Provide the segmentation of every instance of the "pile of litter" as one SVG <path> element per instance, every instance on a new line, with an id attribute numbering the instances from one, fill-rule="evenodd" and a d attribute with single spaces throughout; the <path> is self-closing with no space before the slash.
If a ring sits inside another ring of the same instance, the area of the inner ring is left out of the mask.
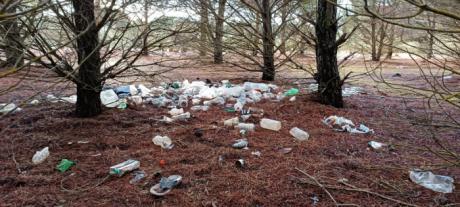
<path id="1" fill-rule="evenodd" d="M 358 94 L 363 92 L 363 88 L 355 86 L 350 86 L 352 87 L 346 87 L 342 89 L 342 95 L 343 97 L 347 97 Z M 307 91 L 311 93 L 319 91 L 318 90 L 318 84 L 314 83 L 309 85 L 308 84 Z"/>
<path id="2" fill-rule="evenodd" d="M 338 131 L 354 133 L 366 134 L 370 134 L 374 133 L 374 130 L 370 129 L 366 126 L 364 124 L 360 124 L 357 128 L 355 125 L 352 121 L 343 117 L 335 116 L 329 116 L 331 117 L 324 118 L 323 123 L 329 126 L 335 130 Z"/>

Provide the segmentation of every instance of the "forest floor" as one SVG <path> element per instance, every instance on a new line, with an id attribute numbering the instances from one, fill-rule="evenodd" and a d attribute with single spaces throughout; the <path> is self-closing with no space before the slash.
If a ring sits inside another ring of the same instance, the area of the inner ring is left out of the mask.
<path id="1" fill-rule="evenodd" d="M 400 92 L 379 86 L 366 76 L 360 76 L 350 81 L 351 85 L 363 87 L 365 92 L 345 98 L 346 106 L 340 109 L 319 104 L 312 94 L 307 94 L 305 88 L 312 79 L 294 79 L 305 77 L 300 73 L 284 71 L 276 83 L 284 88 L 299 87 L 302 93 L 295 102 L 278 102 L 264 101 L 251 105 L 265 110 L 264 117 L 281 121 L 282 129 L 277 132 L 260 128 L 258 119 L 252 118 L 248 121 L 257 124 L 256 130 L 248 134 L 249 150 L 233 149 L 230 144 L 240 137 L 238 130 L 223 127 L 222 121 L 237 116 L 216 106 L 205 112 L 193 112 L 190 120 L 168 124 L 157 121 L 169 110 L 148 105 L 144 107 L 129 107 L 124 110 L 107 108 L 99 117 L 83 119 L 73 117 L 73 104 L 43 102 L 39 105 L 23 107 L 22 111 L 2 117 L 0 121 L 0 206 L 335 206 L 334 201 L 339 204 L 353 204 L 361 206 L 437 206 L 460 203 L 460 192 L 456 190 L 449 194 L 436 193 L 409 181 L 409 170 L 416 168 L 432 170 L 436 174 L 447 175 L 455 178 L 455 185 L 459 188 L 460 171 L 459 167 L 444 167 L 449 164 L 426 149 L 438 149 L 434 140 L 430 138 L 433 133 L 456 152 L 460 152 L 460 130 L 451 128 L 436 128 L 424 125 L 423 118 L 428 115 L 442 119 L 443 113 L 426 109 L 423 100 L 412 98 L 402 98 Z M 213 68 L 206 71 L 185 72 L 177 71 L 164 75 L 176 79 L 208 78 L 214 81 L 229 79 L 236 83 L 245 80 L 258 81 L 258 73 L 224 71 Z M 357 123 L 363 123 L 376 132 L 370 135 L 337 132 L 322 123 L 321 119 L 331 115 L 343 116 Z M 128 159 L 135 159 L 141 162 L 141 169 L 147 173 L 146 178 L 135 184 L 130 184 L 133 174 L 107 178 L 109 167 Z M 417 81 L 418 69 L 411 65 L 394 61 L 394 66 L 385 67 L 383 75 L 390 80 L 402 82 Z M 25 99 L 36 92 L 38 88 L 49 90 L 61 88 L 50 83 L 35 85 L 25 80 L 10 93 L 0 97 L 0 103 Z M 160 180 L 161 176 L 168 176 L 176 173 L 183 177 L 182 183 L 163 198 L 149 194 L 149 188 Z M 151 142 L 154 135 L 168 135 L 176 146 L 170 150 L 163 150 Z M 34 153 L 48 145 L 50 150 L 50 157 L 43 163 L 33 166 L 31 159 Z M 288 132 L 293 126 L 309 131 L 310 140 L 297 142 Z M 63 174 L 55 169 L 59 161 L 65 158 L 75 161 L 76 165 Z M 372 140 L 391 144 L 393 148 L 376 151 L 369 148 L 367 143 Z M 15 82 L 15 78 L 0 80 L 0 87 L 5 88 Z M 244 168 L 235 167 L 236 159 L 243 159 L 247 162 Z M 458 86 L 460 81 L 459 76 L 447 80 L 451 85 Z M 364 66 L 357 64 L 349 70 L 363 71 Z M 290 153 L 282 153 L 281 148 L 293 148 Z M 454 116 L 459 116 L 459 111 L 450 110 Z M 65 93 L 75 93 L 71 86 Z M 165 166 L 159 166 L 160 160 L 165 160 Z M 251 154 L 257 151 L 261 153 L 260 157 Z M 197 136 L 196 130 L 202 131 L 202 136 Z M 393 77 L 395 73 L 400 73 L 401 77 Z"/>

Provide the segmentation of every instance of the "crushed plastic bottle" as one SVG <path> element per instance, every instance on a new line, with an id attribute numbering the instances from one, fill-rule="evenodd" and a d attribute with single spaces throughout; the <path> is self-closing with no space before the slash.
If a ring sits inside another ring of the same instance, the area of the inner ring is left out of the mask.
<path id="1" fill-rule="evenodd" d="M 183 114 L 184 112 L 183 108 L 178 108 L 180 109 L 174 108 L 172 108 L 168 113 L 172 116 L 177 116 L 175 115 Z"/>
<path id="2" fill-rule="evenodd" d="M 385 144 L 380 142 L 374 141 L 369 141 L 368 144 L 368 146 L 375 150 L 379 150 L 388 145 Z"/>
<path id="3" fill-rule="evenodd" d="M 60 163 L 56 166 L 56 169 L 60 171 L 60 172 L 64 172 L 68 170 L 74 165 L 75 165 L 75 162 L 72 161 L 67 159 L 62 159 Z"/>
<path id="4" fill-rule="evenodd" d="M 111 167 L 110 168 L 109 174 L 114 175 L 116 175 L 120 177 L 126 173 L 137 169 L 140 167 L 140 163 L 139 161 L 130 159 L 131 160 L 128 160 L 119 164 L 115 165 Z"/>
<path id="5" fill-rule="evenodd" d="M 306 132 L 296 127 L 292 128 L 289 132 L 293 137 L 300 141 L 304 141 L 309 139 L 309 134 Z"/>
<path id="6" fill-rule="evenodd" d="M 32 163 L 36 165 L 41 163 L 45 161 L 49 155 L 49 147 L 46 147 L 41 150 L 36 152 L 32 158 Z"/>
<path id="7" fill-rule="evenodd" d="M 440 175 L 436 175 L 429 171 L 422 171 L 417 169 L 415 170 L 409 171 L 409 176 L 412 182 L 413 182 L 424 187 L 440 193 L 452 193 L 455 188 L 454 184 L 454 180 L 452 177 Z"/>
<path id="8" fill-rule="evenodd" d="M 200 99 L 192 99 L 192 105 L 198 105 L 202 102 L 201 101 Z"/>
<path id="9" fill-rule="evenodd" d="M 235 140 L 235 142 L 232 146 L 233 148 L 240 149 L 246 148 L 248 146 L 248 142 L 247 139 L 237 139 L 239 140 Z"/>
<path id="10" fill-rule="evenodd" d="M 190 109 L 190 110 L 195 111 L 207 111 L 209 110 L 209 106 L 203 105 L 204 106 L 198 105 L 194 105 L 196 106 L 192 106 Z"/>
<path id="11" fill-rule="evenodd" d="M 235 127 L 241 130 L 248 131 L 254 131 L 255 129 L 255 125 L 251 123 L 237 123 L 239 124 Z"/>
<path id="12" fill-rule="evenodd" d="M 228 119 L 224 121 L 224 126 L 234 126 L 238 125 L 239 121 L 238 117 L 233 117 L 235 118 Z"/>
<path id="13" fill-rule="evenodd" d="M 191 116 L 190 112 L 186 112 L 184 113 L 172 116 L 172 119 L 175 120 L 181 120 L 183 121 L 189 119 Z"/>
<path id="14" fill-rule="evenodd" d="M 281 123 L 280 121 L 264 118 L 262 120 L 261 118 L 260 125 L 261 127 L 267 129 L 275 131 L 279 131 L 281 128 Z"/>
<path id="15" fill-rule="evenodd" d="M 18 107 L 13 103 L 8 103 L 10 104 L 0 104 L 0 113 L 6 114 L 10 112 L 20 111 L 22 109 Z"/>

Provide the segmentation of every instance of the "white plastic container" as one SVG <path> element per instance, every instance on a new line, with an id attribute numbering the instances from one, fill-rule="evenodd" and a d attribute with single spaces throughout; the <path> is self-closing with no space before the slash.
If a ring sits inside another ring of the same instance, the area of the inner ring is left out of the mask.
<path id="1" fill-rule="evenodd" d="M 129 172 L 138 169 L 140 166 L 140 162 L 136 160 L 128 160 L 124 162 L 110 167 L 110 174 L 113 175 L 117 175 L 121 177 L 123 175 L 127 172 Z"/>
<path id="2" fill-rule="evenodd" d="M 191 116 L 190 112 L 185 112 L 187 113 L 184 113 L 173 116 L 172 117 L 173 120 L 185 120 L 190 118 Z"/>
<path id="3" fill-rule="evenodd" d="M 46 147 L 41 150 L 36 152 L 33 157 L 32 159 L 32 163 L 37 165 L 38 164 L 39 164 L 45 161 L 49 155 L 49 149 L 50 148 Z"/>
<path id="4" fill-rule="evenodd" d="M 296 127 L 292 128 L 289 132 L 294 138 L 300 141 L 304 141 L 309 139 L 309 134 L 306 132 Z"/>
<path id="5" fill-rule="evenodd" d="M 267 129 L 275 131 L 279 131 L 281 128 L 281 123 L 280 121 L 264 118 L 260 120 L 260 126 L 265 129 Z"/>

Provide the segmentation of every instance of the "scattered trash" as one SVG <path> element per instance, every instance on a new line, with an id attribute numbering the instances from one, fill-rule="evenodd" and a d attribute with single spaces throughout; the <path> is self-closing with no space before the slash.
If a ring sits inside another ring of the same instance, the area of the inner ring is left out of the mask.
<path id="1" fill-rule="evenodd" d="M 143 100 L 141 96 L 139 96 L 135 95 L 135 96 L 128 97 L 130 98 L 128 99 L 137 105 L 141 105 L 143 102 Z"/>
<path id="2" fill-rule="evenodd" d="M 195 111 L 207 111 L 209 110 L 209 106 L 203 105 L 204 106 L 198 105 L 194 105 L 196 106 L 192 106 L 190 109 L 190 110 Z"/>
<path id="3" fill-rule="evenodd" d="M 325 118 L 323 121 L 323 123 L 333 128 L 334 130 L 346 132 L 355 133 L 370 134 L 375 132 L 362 124 L 357 128 L 355 127 L 354 123 L 350 120 L 343 117 L 333 116 L 332 116 Z"/>
<path id="4" fill-rule="evenodd" d="M 198 105 L 202 102 L 201 101 L 200 99 L 192 99 L 192 105 Z"/>
<path id="5" fill-rule="evenodd" d="M 8 103 L 10 104 L 0 104 L 0 113 L 6 114 L 12 112 L 17 112 L 22 110 L 22 109 L 18 107 L 13 103 Z"/>
<path id="6" fill-rule="evenodd" d="M 300 91 L 296 88 L 292 88 L 290 89 L 283 94 L 286 96 L 294 96 L 298 94 L 299 92 Z"/>
<path id="7" fill-rule="evenodd" d="M 423 171 L 416 169 L 415 170 L 409 171 L 411 181 L 426 188 L 430 189 L 437 192 L 444 193 L 452 193 L 455 188 L 454 184 L 454 180 L 452 177 L 440 175 L 436 175 L 429 171 Z"/>
<path id="8" fill-rule="evenodd" d="M 313 206 L 317 205 L 320 200 L 319 199 L 317 195 L 313 195 L 310 199 L 312 200 L 312 204 Z"/>
<path id="9" fill-rule="evenodd" d="M 102 104 L 103 104 L 107 107 L 117 107 L 119 104 L 119 98 L 115 92 L 114 90 L 110 89 L 109 90 L 105 90 L 100 93 L 100 97 Z"/>
<path id="10" fill-rule="evenodd" d="M 159 166 L 162 167 L 164 167 L 166 165 L 166 161 L 163 159 L 162 158 L 159 162 Z"/>
<path id="11" fill-rule="evenodd" d="M 145 172 L 143 171 L 134 171 L 133 173 L 134 177 L 128 182 L 131 184 L 135 184 L 137 183 L 144 178 L 145 178 Z"/>
<path id="12" fill-rule="evenodd" d="M 182 180 L 182 176 L 178 175 L 172 175 L 167 178 L 163 177 L 162 177 L 159 183 L 155 185 L 150 188 L 150 193 L 157 196 L 163 196 L 167 194 L 175 187 L 180 184 Z"/>
<path id="13" fill-rule="evenodd" d="M 64 97 L 59 98 L 64 101 L 69 103 L 74 104 L 77 102 L 77 95 L 70 95 L 72 96 Z"/>
<path id="14" fill-rule="evenodd" d="M 279 149 L 279 152 L 285 154 L 287 154 L 291 152 L 292 150 L 292 148 L 283 148 Z"/>
<path id="15" fill-rule="evenodd" d="M 248 146 L 248 142 L 247 139 L 237 139 L 239 140 L 235 140 L 235 142 L 232 146 L 233 148 L 240 149 L 246 148 Z"/>
<path id="16" fill-rule="evenodd" d="M 179 115 L 184 113 L 184 112 L 183 108 L 178 108 L 180 109 L 174 108 L 172 108 L 168 113 L 172 116 L 174 116 Z"/>
<path id="17" fill-rule="evenodd" d="M 238 117 L 233 117 L 235 118 L 228 119 L 224 121 L 224 126 L 235 126 L 239 124 L 239 121 Z"/>
<path id="18" fill-rule="evenodd" d="M 57 97 L 52 94 L 48 94 L 46 97 L 46 100 L 53 103 L 57 103 L 59 100 Z"/>
<path id="19" fill-rule="evenodd" d="M 172 144 L 172 140 L 167 136 L 162 136 L 156 135 L 152 140 L 152 142 L 156 145 L 160 146 L 164 149 L 172 149 L 174 145 Z"/>
<path id="20" fill-rule="evenodd" d="M 296 96 L 294 96 L 290 98 L 289 101 L 292 102 L 296 101 Z"/>
<path id="21" fill-rule="evenodd" d="M 36 105 L 40 103 L 40 101 L 36 99 L 33 100 L 29 103 L 32 105 Z"/>
<path id="22" fill-rule="evenodd" d="M 168 123 L 170 123 L 174 122 L 174 120 L 166 116 L 163 116 L 163 119 L 161 121 Z"/>
<path id="23" fill-rule="evenodd" d="M 255 129 L 255 125 L 251 123 L 238 123 L 236 126 L 236 128 L 241 129 L 239 130 L 250 131 L 254 131 Z"/>
<path id="24" fill-rule="evenodd" d="M 300 141 L 304 141 L 309 139 L 309 134 L 306 132 L 296 127 L 292 128 L 289 132 L 294 138 Z"/>
<path id="25" fill-rule="evenodd" d="M 74 165 L 75 165 L 75 162 L 72 161 L 67 159 L 62 159 L 60 163 L 56 166 L 56 169 L 60 171 L 60 172 L 64 172 L 68 170 Z"/>
<path id="26" fill-rule="evenodd" d="M 124 175 L 125 173 L 138 169 L 140 166 L 140 161 L 130 159 L 126 161 L 119 164 L 115 165 L 111 167 L 110 168 L 109 174 L 114 175 L 116 175 L 120 177 Z"/>
<path id="27" fill-rule="evenodd" d="M 32 158 L 32 163 L 36 165 L 41 163 L 45 161 L 49 155 L 49 149 L 50 148 L 46 147 L 41 150 L 36 152 Z"/>
<path id="28" fill-rule="evenodd" d="M 358 94 L 363 92 L 363 89 L 360 87 L 353 86 L 351 87 L 346 87 L 342 89 L 342 96 L 346 97 Z M 307 91 L 311 93 L 319 91 L 318 90 L 318 84 L 314 83 L 315 84 L 311 84 L 307 87 Z"/>
<path id="29" fill-rule="evenodd" d="M 254 151 L 256 152 L 251 152 L 252 155 L 259 157 L 261 156 L 261 152 L 259 151 Z"/>
<path id="30" fill-rule="evenodd" d="M 185 112 L 187 113 L 184 113 L 173 116 L 172 117 L 173 120 L 186 120 L 190 118 L 191 116 L 190 112 Z"/>
<path id="31" fill-rule="evenodd" d="M 379 150 L 384 147 L 388 145 L 386 144 L 374 141 L 369 141 L 368 144 L 368 146 L 375 150 Z"/>
<path id="32" fill-rule="evenodd" d="M 261 118 L 260 125 L 261 127 L 267 129 L 275 131 L 279 131 L 281 128 L 281 123 L 280 121 L 264 118 L 262 120 Z"/>
<path id="33" fill-rule="evenodd" d="M 235 165 L 239 168 L 244 168 L 245 166 L 245 160 L 243 159 L 238 159 L 237 161 L 236 159 Z"/>

